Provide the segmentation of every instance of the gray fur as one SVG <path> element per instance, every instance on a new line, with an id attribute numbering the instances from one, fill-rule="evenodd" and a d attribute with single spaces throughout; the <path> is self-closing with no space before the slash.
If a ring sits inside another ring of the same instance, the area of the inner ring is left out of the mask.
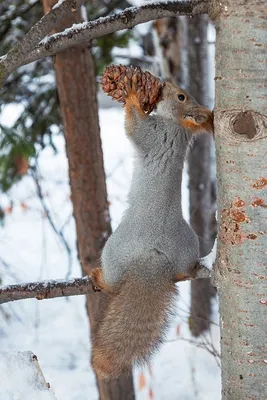
<path id="1" fill-rule="evenodd" d="M 172 105 L 162 100 L 158 106 L 158 114 L 141 119 L 136 110 L 132 109 L 131 139 L 136 151 L 135 166 L 129 196 L 129 206 L 122 219 L 121 223 L 108 240 L 104 248 L 101 259 L 104 277 L 105 281 L 109 284 L 119 283 L 126 273 L 133 273 L 143 279 L 151 280 L 152 278 L 159 279 L 161 274 L 172 279 L 178 274 L 186 274 L 197 262 L 199 258 L 199 248 L 198 239 L 196 235 L 183 218 L 181 204 L 181 188 L 182 174 L 185 156 L 191 138 L 189 132 L 178 125 L 177 110 L 177 102 Z M 128 129 L 126 121 L 126 131 Z"/>

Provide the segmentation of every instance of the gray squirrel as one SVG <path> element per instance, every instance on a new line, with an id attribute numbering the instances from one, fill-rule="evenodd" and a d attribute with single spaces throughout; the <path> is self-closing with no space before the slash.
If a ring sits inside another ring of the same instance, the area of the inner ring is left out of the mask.
<path id="1" fill-rule="evenodd" d="M 136 158 L 132 181 L 128 199 L 129 205 L 118 227 L 107 241 L 104 247 L 101 258 L 101 268 L 94 269 L 90 275 L 94 289 L 108 292 L 107 306 L 97 314 L 92 340 L 92 367 L 103 377 L 116 377 L 122 373 L 129 372 L 132 365 L 142 365 L 148 362 L 162 342 L 172 315 L 177 294 L 176 282 L 194 277 L 199 259 L 199 245 L 197 236 L 182 216 L 181 197 L 181 187 L 183 167 L 186 154 L 192 135 L 203 132 L 213 132 L 213 119 L 211 111 L 201 106 L 185 91 L 173 84 L 164 82 L 161 99 L 158 103 L 156 115 L 147 115 L 140 106 L 136 88 L 134 82 L 128 82 L 130 88 L 126 101 L 126 131 L 136 151 Z"/>

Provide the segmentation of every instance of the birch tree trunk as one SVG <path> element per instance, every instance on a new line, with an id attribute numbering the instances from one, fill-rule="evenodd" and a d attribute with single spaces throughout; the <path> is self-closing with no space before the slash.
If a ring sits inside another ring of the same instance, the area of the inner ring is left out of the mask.
<path id="1" fill-rule="evenodd" d="M 69 49 L 57 54 L 55 64 L 56 78 L 64 129 L 69 167 L 69 173 L 74 213 L 76 224 L 78 253 L 81 264 L 83 275 L 88 275 L 92 268 L 99 266 L 99 256 L 105 242 L 111 232 L 104 168 L 99 126 L 96 93 L 96 82 L 92 55 L 87 46 L 81 45 Z M 134 391 L 132 377 L 124 375 L 115 380 L 107 381 L 96 377 L 101 400 L 134 400 Z M 94 317 L 100 301 L 105 303 L 106 297 L 105 293 L 97 293 L 87 296 L 87 310 L 92 331 L 94 325 Z M 58 27 L 58 31 L 82 21 L 79 10 L 68 15 Z M 43 0 L 44 11 L 48 11 L 58 0 Z"/>
<path id="2" fill-rule="evenodd" d="M 267 5 L 265 0 L 253 1 L 234 0 L 223 3 L 223 8 L 219 1 L 214 1 L 217 33 L 216 60 L 216 94 L 215 125 L 217 156 L 219 233 L 216 278 L 220 298 L 222 373 L 222 399 L 233 400 L 266 400 L 267 396 L 267 179 L 267 64 L 266 60 L 267 38 Z"/>
<path id="3" fill-rule="evenodd" d="M 216 234 L 214 231 L 215 205 L 215 200 L 212 195 L 212 183 L 211 170 L 212 166 L 211 151 L 211 142 L 213 139 L 208 135 L 204 134 L 196 137 L 188 157 L 189 182 L 190 202 L 190 224 L 198 236 L 200 245 L 200 256 L 205 256 L 211 251 Z M 193 18 L 187 18 L 188 36 L 188 49 L 187 53 L 188 69 L 188 90 L 201 105 L 209 107 L 208 74 L 208 45 L 207 32 L 209 20 L 208 15 L 200 15 Z M 198 336 L 210 327 L 211 305 L 211 299 L 215 295 L 216 291 L 208 279 L 202 279 L 191 282 L 190 330 L 194 336 Z"/>

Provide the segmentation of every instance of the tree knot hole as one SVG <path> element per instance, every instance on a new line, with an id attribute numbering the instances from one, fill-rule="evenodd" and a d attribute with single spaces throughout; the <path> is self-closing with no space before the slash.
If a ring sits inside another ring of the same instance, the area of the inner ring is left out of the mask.
<path id="1" fill-rule="evenodd" d="M 256 135 L 257 131 L 255 121 L 251 112 L 249 111 L 245 111 L 247 112 L 241 112 L 236 115 L 232 123 L 233 129 L 233 130 L 236 134 L 243 135 L 247 136 L 247 138 L 251 139 Z"/>

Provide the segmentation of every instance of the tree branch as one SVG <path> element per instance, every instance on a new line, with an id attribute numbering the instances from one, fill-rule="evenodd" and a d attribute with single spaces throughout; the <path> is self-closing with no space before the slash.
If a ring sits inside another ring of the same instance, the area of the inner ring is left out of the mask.
<path id="1" fill-rule="evenodd" d="M 7 55 L 2 57 L 2 63 L 10 73 L 18 67 L 32 62 L 45 57 L 53 55 L 68 48 L 76 45 L 85 44 L 94 38 L 109 34 L 120 30 L 133 28 L 136 25 L 157 19 L 168 17 L 174 17 L 178 15 L 194 15 L 207 12 L 207 2 L 202 0 L 183 1 L 179 2 L 155 3 L 149 4 L 139 7 L 131 7 L 126 9 L 119 13 L 92 21 L 74 25 L 62 32 L 50 36 L 37 44 L 39 39 L 44 37 L 44 32 L 50 32 L 60 18 L 65 15 L 66 9 L 62 6 L 73 2 L 74 1 L 65 0 L 59 7 L 52 9 L 50 13 L 46 14 L 29 32 L 23 39 L 23 43 L 26 43 L 26 49 L 22 48 L 21 43 L 16 46 Z M 42 27 L 45 16 L 46 18 L 46 29 Z M 37 45 L 33 50 L 33 44 Z"/>
<path id="2" fill-rule="evenodd" d="M 35 298 L 39 300 L 48 299 L 59 297 L 82 295 L 85 295 L 89 293 L 94 293 L 89 275 L 81 278 L 75 278 L 68 281 L 53 280 L 41 282 L 37 282 L 11 285 L 0 287 L 0 304 L 23 299 Z M 187 278 L 190 279 L 197 279 L 210 278 L 211 273 L 200 261 L 197 265 L 197 272 L 194 278 Z"/>
<path id="3" fill-rule="evenodd" d="M 35 48 L 23 62 L 28 63 L 49 55 L 53 55 L 70 47 L 75 45 L 87 43 L 94 38 L 106 35 L 118 31 L 132 28 L 137 25 L 146 22 L 166 17 L 173 17 L 178 15 L 194 15 L 200 13 L 205 13 L 207 9 L 204 1 L 199 1 L 184 2 L 186 1 L 179 2 L 157 3 L 148 4 L 137 8 L 133 7 L 128 8 L 119 13 L 92 21 L 74 25 L 72 28 L 69 28 L 62 32 L 50 36 L 44 41 L 40 43 Z"/>
<path id="4" fill-rule="evenodd" d="M 86 276 L 82 278 L 76 278 L 69 281 L 55 281 L 55 280 L 40 282 L 20 284 L 21 285 L 11 285 L 0 288 L 0 304 L 6 303 L 12 301 L 33 298 L 40 300 L 68 296 L 83 295 L 93 291 L 90 280 L 89 276 Z"/>
<path id="5" fill-rule="evenodd" d="M 81 4 L 81 0 L 63 0 L 63 3 L 57 4 L 34 25 L 26 34 L 21 41 L 16 44 L 6 55 L 0 58 L 0 88 L 1 85 L 10 73 L 20 66 L 27 64 L 27 62 L 23 62 L 23 58 L 25 58 L 46 35 L 49 34 L 66 15 L 66 13 L 70 12 L 74 9 L 78 8 Z"/>

